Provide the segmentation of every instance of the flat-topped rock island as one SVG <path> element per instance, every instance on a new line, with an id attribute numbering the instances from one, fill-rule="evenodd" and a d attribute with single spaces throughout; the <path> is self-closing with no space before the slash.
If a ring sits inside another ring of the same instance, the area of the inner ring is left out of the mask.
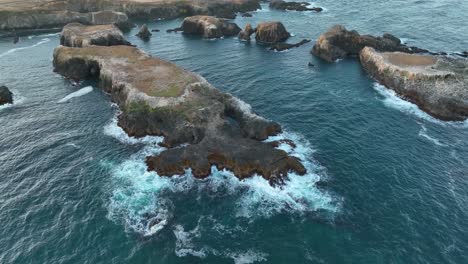
<path id="1" fill-rule="evenodd" d="M 465 120 L 468 116 L 468 60 L 444 56 L 422 55 L 411 54 L 400 52 L 379 52 L 372 48 L 366 47 L 360 53 L 360 60 L 363 67 L 371 76 L 384 85 L 394 90 L 401 96 L 416 104 L 423 110 L 435 117 L 443 120 L 454 121 Z"/>

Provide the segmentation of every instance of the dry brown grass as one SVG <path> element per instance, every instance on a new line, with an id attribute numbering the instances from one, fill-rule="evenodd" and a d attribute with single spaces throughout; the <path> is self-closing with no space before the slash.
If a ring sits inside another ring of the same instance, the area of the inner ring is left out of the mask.
<path id="1" fill-rule="evenodd" d="M 413 54 L 397 53 L 383 53 L 384 57 L 388 62 L 397 66 L 405 67 L 424 66 L 430 66 L 436 63 L 437 59 L 436 58 L 432 56 L 418 55 Z"/>

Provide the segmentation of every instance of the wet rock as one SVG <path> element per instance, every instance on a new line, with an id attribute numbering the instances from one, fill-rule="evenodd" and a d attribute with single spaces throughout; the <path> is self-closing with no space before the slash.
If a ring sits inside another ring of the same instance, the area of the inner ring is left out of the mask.
<path id="1" fill-rule="evenodd" d="M 150 39 L 152 35 L 152 34 L 149 30 L 147 25 L 145 24 L 143 24 L 139 31 L 136 35 L 137 37 L 141 38 L 141 39 L 146 41 Z"/>
<path id="2" fill-rule="evenodd" d="M 273 9 L 284 10 L 305 11 L 312 11 L 321 12 L 323 9 L 319 7 L 309 7 L 310 3 L 306 2 L 288 2 L 281 0 L 272 0 L 269 5 L 269 7 Z"/>
<path id="3" fill-rule="evenodd" d="M 273 183 L 282 181 L 290 171 L 302 175 L 307 171 L 297 158 L 289 156 L 285 151 L 276 149 L 270 144 L 262 141 L 281 132 L 281 125 L 265 119 L 255 114 L 248 105 L 229 94 L 223 93 L 212 86 L 203 78 L 169 63 L 153 57 L 134 47 L 126 46 L 91 46 L 83 48 L 73 48 L 61 46 L 54 50 L 54 70 L 67 77 L 75 79 L 97 78 L 102 87 L 121 108 L 118 124 L 131 136 L 142 137 L 149 135 L 165 136 L 163 143 L 168 149 L 146 159 L 149 170 L 156 170 L 160 176 L 170 176 L 184 173 L 186 169 L 191 169 L 195 177 L 203 178 L 209 175 L 211 166 L 229 169 L 239 178 L 245 178 L 257 173 Z"/>
<path id="4" fill-rule="evenodd" d="M 359 52 L 365 47 L 368 46 L 380 51 L 398 51 L 411 53 L 428 52 L 425 50 L 413 47 L 409 47 L 401 43 L 399 39 L 392 35 L 387 33 L 381 37 L 377 37 L 369 35 L 360 35 L 356 30 L 348 31 L 343 25 L 336 25 L 320 36 L 316 42 L 311 52 L 314 55 L 330 62 L 333 62 L 339 59 L 343 59 L 349 56 L 358 56 Z"/>
<path id="5" fill-rule="evenodd" d="M 271 46 L 270 49 L 271 50 L 281 51 L 286 50 L 293 48 L 298 47 L 307 43 L 311 42 L 311 40 L 307 39 L 303 39 L 303 40 L 299 42 L 294 44 L 284 43 L 276 43 Z"/>
<path id="6" fill-rule="evenodd" d="M 211 16 L 193 16 L 185 18 L 182 24 L 181 28 L 185 34 L 190 34 L 199 35 L 205 38 L 220 38 L 224 36 L 233 36 L 238 34 L 241 30 L 235 23 L 229 22 L 223 19 L 218 18 Z"/>
<path id="7" fill-rule="evenodd" d="M 10 91 L 6 86 L 0 86 L 0 105 L 8 104 L 12 104 L 13 102 L 13 95 Z"/>
<path id="8" fill-rule="evenodd" d="M 276 43 L 284 41 L 290 37 L 290 33 L 286 31 L 286 29 L 282 23 L 280 22 L 275 21 L 273 22 L 263 22 L 258 24 L 255 31 L 256 35 L 256 41 L 261 43 L 270 44 Z"/>
<path id="9" fill-rule="evenodd" d="M 60 40 L 60 44 L 65 46 L 74 47 L 84 47 L 92 45 L 106 46 L 121 45 L 131 45 L 123 36 L 121 31 L 117 27 L 113 25 L 107 25 L 87 26 L 77 23 L 70 23 L 64 27 L 61 33 Z"/>
<path id="10" fill-rule="evenodd" d="M 151 32 L 160 32 L 160 30 L 158 29 L 152 29 Z"/>
<path id="11" fill-rule="evenodd" d="M 250 37 L 255 31 L 252 27 L 250 23 L 246 25 L 244 30 L 240 31 L 238 36 L 239 40 L 248 41 L 252 40 L 251 39 L 251 37 Z"/>
<path id="12" fill-rule="evenodd" d="M 380 52 L 370 47 L 365 47 L 360 53 L 360 60 L 363 67 L 369 74 L 379 82 L 389 88 L 394 90 L 398 95 L 418 105 L 419 108 L 431 115 L 442 120 L 455 121 L 465 120 L 468 116 L 468 75 L 468 60 L 443 56 L 419 55 L 400 52 Z"/>
<path id="13" fill-rule="evenodd" d="M 254 16 L 250 13 L 242 13 L 241 16 L 244 17 L 251 17 Z"/>

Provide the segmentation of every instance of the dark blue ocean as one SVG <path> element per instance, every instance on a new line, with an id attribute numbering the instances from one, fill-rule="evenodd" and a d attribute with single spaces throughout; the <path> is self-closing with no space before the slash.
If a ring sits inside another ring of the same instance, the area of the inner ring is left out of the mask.
<path id="1" fill-rule="evenodd" d="M 149 53 L 200 74 L 219 89 L 233 94 L 250 105 L 258 114 L 282 124 L 286 131 L 280 136 L 294 139 L 298 145 L 295 150 L 280 146 L 302 159 L 309 172 L 304 177 L 293 175 L 283 188 L 269 186 L 260 176 L 240 182 L 227 171 L 215 171 L 207 180 L 196 180 L 187 174 L 169 179 L 145 171 L 144 156 L 163 150 L 155 144 L 162 138 L 150 137 L 142 139 L 129 138 L 116 125 L 117 108 L 93 82 L 83 82 L 77 87 L 52 71 L 52 52 L 59 42 L 58 34 L 25 35 L 16 46 L 11 39 L 0 39 L 0 84 L 7 85 L 15 95 L 15 104 L 0 107 L 0 263 L 332 263 L 468 263 L 468 122 L 442 122 L 434 119 L 370 79 L 353 57 L 330 65 L 310 55 L 313 42 L 285 52 L 274 52 L 261 45 L 241 43 L 235 38 L 207 40 L 164 31 L 181 25 L 179 20 L 149 22 L 150 29 L 161 29 L 146 43 L 134 37 L 137 29 L 125 35 L 130 41 Z M 315 39 L 334 24 L 344 24 L 347 28 L 378 35 L 389 32 L 411 45 L 436 51 L 454 52 L 468 50 L 468 0 L 398 0 L 380 1 L 322 0 L 313 4 L 325 8 L 323 13 L 272 11 L 265 5 L 250 18 L 238 17 L 235 21 L 239 26 L 260 21 L 280 20 L 294 36 L 288 42 L 296 42 L 304 38 Z M 162 230 L 149 237 L 149 220 L 155 216 L 165 220 Z"/>

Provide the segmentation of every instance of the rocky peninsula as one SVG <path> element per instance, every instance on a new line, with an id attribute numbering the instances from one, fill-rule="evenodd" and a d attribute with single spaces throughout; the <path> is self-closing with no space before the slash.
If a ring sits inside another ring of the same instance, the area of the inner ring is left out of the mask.
<path id="1" fill-rule="evenodd" d="M 371 47 L 365 47 L 360 53 L 360 60 L 363 67 L 372 77 L 387 87 L 394 90 L 397 94 L 416 104 L 423 110 L 433 116 L 442 120 L 451 121 L 460 121 L 468 118 L 468 60 L 445 56 L 423 55 L 419 55 L 400 52 L 380 52 Z"/>
<path id="2" fill-rule="evenodd" d="M 118 118 L 118 123 L 130 136 L 141 137 L 148 135 L 164 136 L 163 146 L 169 148 L 155 156 L 147 158 L 148 169 L 157 171 L 159 175 L 168 176 L 182 174 L 187 169 L 192 169 L 193 175 L 200 178 L 206 177 L 210 174 L 212 165 L 222 169 L 229 169 L 239 178 L 249 177 L 256 173 L 262 176 L 272 184 L 281 183 L 291 170 L 301 175 L 307 171 L 298 159 L 275 147 L 277 143 L 263 142 L 266 138 L 281 132 L 281 125 L 265 119 L 255 114 L 248 105 L 229 94 L 219 91 L 200 76 L 182 69 L 171 63 L 155 58 L 132 46 L 89 46 L 80 48 L 60 46 L 54 50 L 54 67 L 56 72 L 73 79 L 85 79 L 94 78 L 98 80 L 100 85 L 120 107 L 121 113 Z"/>
<path id="3" fill-rule="evenodd" d="M 124 28 L 129 26 L 127 23 L 128 17 L 140 19 L 165 19 L 197 15 L 209 15 L 227 18 L 234 18 L 237 12 L 246 12 L 256 10 L 260 8 L 259 0 L 212 0 L 208 1 L 192 0 L 41 0 L 31 1 L 9 0 L 0 0 L 0 30 L 37 29 L 42 28 L 61 27 L 69 23 L 74 22 L 85 24 L 103 24 L 116 23 Z"/>
<path id="4" fill-rule="evenodd" d="M 386 32 L 382 37 L 377 37 L 369 35 L 361 35 L 355 30 L 348 31 L 343 25 L 335 25 L 319 37 L 316 42 L 311 51 L 312 54 L 329 62 L 333 62 L 339 59 L 343 59 L 349 56 L 358 56 L 360 51 L 365 47 L 371 47 L 379 51 L 388 51 L 390 52 L 397 51 L 409 53 L 415 53 L 428 52 L 428 51 L 420 48 L 407 46 L 400 41 L 400 39 Z"/>

